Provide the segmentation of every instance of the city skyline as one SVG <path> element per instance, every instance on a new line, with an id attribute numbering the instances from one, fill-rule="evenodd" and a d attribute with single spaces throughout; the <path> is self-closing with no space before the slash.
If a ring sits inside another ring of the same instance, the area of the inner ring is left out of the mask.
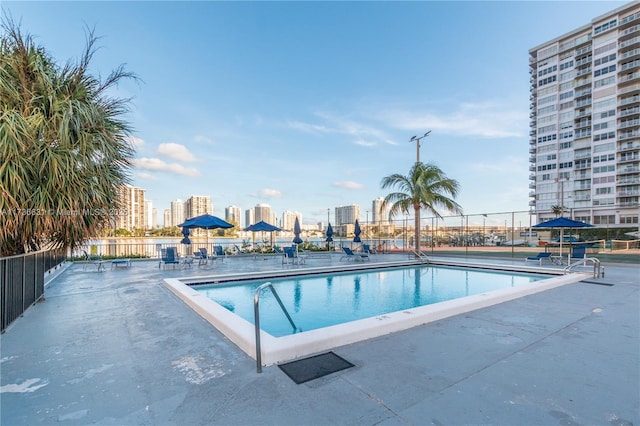
<path id="1" fill-rule="evenodd" d="M 379 186 L 383 177 L 393 173 L 407 174 L 416 157 L 416 145 L 410 138 L 432 131 L 421 143 L 420 160 L 435 162 L 450 177 L 461 182 L 459 201 L 466 213 L 526 210 L 529 204 L 529 105 L 528 50 L 586 23 L 628 2 L 406 2 L 396 3 L 332 2 L 238 3 L 222 2 L 4 2 L 0 5 L 60 63 L 78 58 L 84 45 L 84 29 L 94 29 L 99 39 L 91 72 L 104 76 L 122 63 L 142 80 L 122 83 L 114 95 L 133 99 L 127 118 L 135 130 L 131 140 L 137 150 L 131 184 L 144 189 L 160 216 L 173 200 L 197 193 L 211 197 L 215 215 L 223 217 L 226 206 L 234 205 L 246 209 L 263 202 L 277 211 L 300 211 L 307 223 L 326 221 L 327 208 L 357 203 L 364 212 L 374 199 L 387 195 Z"/>

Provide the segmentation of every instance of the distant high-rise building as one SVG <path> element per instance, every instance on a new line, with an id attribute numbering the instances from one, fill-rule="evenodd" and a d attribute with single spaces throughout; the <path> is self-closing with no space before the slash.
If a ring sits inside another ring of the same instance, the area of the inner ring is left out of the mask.
<path id="1" fill-rule="evenodd" d="M 356 219 L 360 219 L 360 205 L 350 205 L 348 206 L 340 206 L 335 208 L 335 225 L 338 226 L 349 224 L 354 224 Z"/>
<path id="2" fill-rule="evenodd" d="M 171 218 L 169 226 L 165 224 L 165 227 L 171 226 L 177 226 L 185 221 L 185 205 L 181 199 L 177 199 L 171 202 Z"/>
<path id="3" fill-rule="evenodd" d="M 280 227 L 285 230 L 290 230 L 291 232 L 294 228 L 296 216 L 300 224 L 302 227 L 302 213 L 298 212 L 285 211 L 282 215 L 282 222 Z"/>
<path id="4" fill-rule="evenodd" d="M 383 208 L 383 204 L 384 198 L 380 197 L 372 200 L 372 224 L 385 224 L 388 220 L 388 216 L 387 209 Z"/>
<path id="5" fill-rule="evenodd" d="M 640 183 L 640 2 L 632 2 L 594 19 L 589 23 L 529 50 L 530 82 L 530 139 L 529 143 L 530 181 L 530 205 L 540 221 L 555 217 L 558 209 L 565 215 L 597 225 L 616 226 L 637 226 L 639 213 Z"/>
<path id="6" fill-rule="evenodd" d="M 146 229 L 147 222 L 145 218 L 145 201 L 144 196 L 145 190 L 129 185 L 122 185 L 117 188 L 118 200 L 118 204 L 123 214 L 116 216 L 115 220 L 116 224 L 116 228 L 131 231 L 135 229 Z"/>
<path id="7" fill-rule="evenodd" d="M 145 200 L 145 229 L 152 229 L 154 228 L 153 223 L 153 202 L 150 200 Z"/>
<path id="8" fill-rule="evenodd" d="M 173 226 L 172 223 L 171 213 L 171 209 L 166 209 L 164 210 L 163 219 L 163 227 L 169 227 Z"/>
<path id="9" fill-rule="evenodd" d="M 206 214 L 213 214 L 213 206 L 211 200 L 209 196 L 197 196 L 195 195 L 188 198 L 185 203 L 185 220 L 198 216 Z"/>
<path id="10" fill-rule="evenodd" d="M 157 208 L 152 208 L 152 218 L 151 222 L 152 226 L 152 229 L 154 229 L 158 228 L 158 215 Z"/>
<path id="11" fill-rule="evenodd" d="M 231 205 L 225 208 L 225 220 L 228 221 L 232 221 L 237 224 L 238 227 L 241 227 L 241 210 L 240 208 L 233 205 Z"/>
<path id="12" fill-rule="evenodd" d="M 254 208 L 250 208 L 245 211 L 245 222 L 244 227 L 247 227 L 255 223 L 255 213 Z"/>
<path id="13" fill-rule="evenodd" d="M 262 221 L 273 225 L 277 225 L 277 221 L 275 215 L 272 211 L 270 205 L 262 203 L 255 205 L 254 209 L 254 217 L 255 223 Z"/>

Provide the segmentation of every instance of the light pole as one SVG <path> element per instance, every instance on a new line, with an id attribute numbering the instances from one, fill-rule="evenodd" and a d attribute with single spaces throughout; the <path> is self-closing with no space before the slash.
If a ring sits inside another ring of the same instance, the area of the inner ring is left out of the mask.
<path id="1" fill-rule="evenodd" d="M 416 163 L 420 163 L 420 140 L 421 140 L 427 137 L 431 132 L 432 131 L 427 131 L 423 136 L 419 137 L 415 136 L 415 135 L 411 138 L 409 142 L 411 142 L 415 141 L 416 143 Z"/>
<path id="2" fill-rule="evenodd" d="M 367 236 L 368 234 L 367 229 L 369 225 L 368 220 L 368 216 L 369 212 L 367 209 L 366 214 L 366 224 L 367 228 L 365 228 L 365 240 L 367 240 Z"/>

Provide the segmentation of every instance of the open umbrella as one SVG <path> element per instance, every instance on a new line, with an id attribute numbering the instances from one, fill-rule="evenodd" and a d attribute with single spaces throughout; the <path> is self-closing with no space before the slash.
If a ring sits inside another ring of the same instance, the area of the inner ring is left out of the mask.
<path id="1" fill-rule="evenodd" d="M 254 236 L 256 232 L 271 232 L 278 231 L 282 230 L 278 227 L 270 224 L 263 221 L 260 221 L 245 228 L 244 227 L 244 231 L 249 231 L 254 232 Z M 271 242 L 273 246 L 273 234 L 271 234 Z"/>
<path id="2" fill-rule="evenodd" d="M 304 241 L 300 238 L 301 229 L 298 217 L 296 217 L 294 225 L 294 234 L 295 236 L 292 242 L 296 244 L 300 244 Z"/>
<path id="3" fill-rule="evenodd" d="M 593 225 L 584 222 L 573 220 L 562 216 L 557 218 L 542 222 L 536 225 L 533 225 L 532 228 L 541 228 L 560 229 L 560 240 L 559 255 L 562 259 L 562 248 L 564 237 L 564 229 L 579 228 L 589 227 L 593 227 Z"/>
<path id="4" fill-rule="evenodd" d="M 223 220 L 217 217 L 207 214 L 188 219 L 183 223 L 178 225 L 179 227 L 191 229 L 196 228 L 207 229 L 206 239 L 207 249 L 208 247 L 208 230 L 221 228 L 224 229 L 232 228 L 234 225 Z M 184 229 L 183 232 L 184 235 Z"/>
<path id="5" fill-rule="evenodd" d="M 361 242 L 360 236 L 361 232 L 361 230 L 358 219 L 357 218 L 355 222 L 354 233 L 354 237 L 353 242 Z"/>

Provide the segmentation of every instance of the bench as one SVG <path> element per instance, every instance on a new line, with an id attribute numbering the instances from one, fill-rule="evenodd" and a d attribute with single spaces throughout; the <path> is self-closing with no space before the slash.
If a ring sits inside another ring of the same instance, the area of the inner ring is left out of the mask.
<path id="1" fill-rule="evenodd" d="M 131 266 L 131 260 L 129 259 L 116 259 L 111 261 L 111 267 L 112 269 L 117 268 L 120 266 L 127 267 L 127 268 Z"/>

